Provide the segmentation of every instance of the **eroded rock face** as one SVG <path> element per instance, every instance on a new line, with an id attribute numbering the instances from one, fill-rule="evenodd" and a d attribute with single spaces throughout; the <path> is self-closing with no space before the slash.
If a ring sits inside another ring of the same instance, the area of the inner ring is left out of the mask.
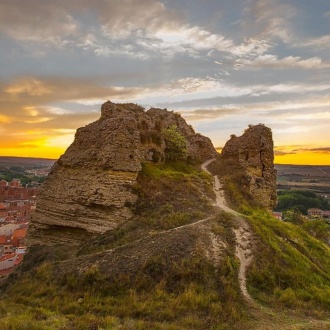
<path id="1" fill-rule="evenodd" d="M 187 140 L 188 158 L 200 161 L 215 157 L 216 152 L 210 140 L 194 131 L 179 114 L 165 110 L 153 108 L 147 111 L 135 104 L 116 104 L 108 102 L 102 105 L 100 119 L 95 122 L 77 130 L 74 142 L 54 165 L 38 196 L 37 207 L 35 214 L 30 224 L 28 236 L 28 245 L 39 244 L 76 244 L 87 237 L 92 233 L 101 233 L 114 228 L 132 217 L 130 206 L 136 202 L 137 198 L 130 187 L 136 182 L 138 173 L 141 169 L 141 163 L 147 161 L 161 162 L 165 160 L 165 142 L 162 136 L 162 131 L 170 126 L 175 125 L 177 129 Z"/>
<path id="2" fill-rule="evenodd" d="M 266 208 L 271 209 L 275 206 L 277 201 L 276 192 L 276 171 L 274 168 L 274 157 L 272 133 L 270 129 L 261 124 L 253 126 L 251 125 L 241 137 L 232 136 L 223 149 L 221 155 L 225 159 L 231 159 L 239 164 L 245 169 L 249 182 L 249 189 L 258 204 Z"/>

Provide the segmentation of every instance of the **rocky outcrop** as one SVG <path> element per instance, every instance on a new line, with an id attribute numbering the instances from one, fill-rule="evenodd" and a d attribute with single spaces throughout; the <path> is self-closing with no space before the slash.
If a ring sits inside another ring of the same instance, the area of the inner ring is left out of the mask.
<path id="1" fill-rule="evenodd" d="M 256 202 L 261 206 L 271 209 L 275 206 L 277 201 L 276 194 L 276 171 L 274 168 L 274 157 L 272 133 L 271 130 L 262 124 L 254 125 L 250 125 L 243 135 L 239 137 L 232 135 L 230 140 L 226 144 L 223 149 L 220 158 L 230 160 L 244 168 L 249 184 L 249 189 Z"/>
<path id="2" fill-rule="evenodd" d="M 41 244 L 51 245 L 60 243 L 71 244 L 76 244 L 87 237 L 92 233 L 101 233 L 114 228 L 131 218 L 132 214 L 130 206 L 136 202 L 137 198 L 131 187 L 136 183 L 138 173 L 141 169 L 141 163 L 148 161 L 159 162 L 165 161 L 166 155 L 166 143 L 162 134 L 163 130 L 175 125 L 179 133 L 186 138 L 187 154 L 190 160 L 202 161 L 214 157 L 216 152 L 210 140 L 202 135 L 196 134 L 179 114 L 162 109 L 153 108 L 147 111 L 143 108 L 134 104 L 115 104 L 110 101 L 102 105 L 100 119 L 95 122 L 77 130 L 74 142 L 54 165 L 38 197 L 36 212 L 30 224 L 28 236 L 28 245 Z"/>

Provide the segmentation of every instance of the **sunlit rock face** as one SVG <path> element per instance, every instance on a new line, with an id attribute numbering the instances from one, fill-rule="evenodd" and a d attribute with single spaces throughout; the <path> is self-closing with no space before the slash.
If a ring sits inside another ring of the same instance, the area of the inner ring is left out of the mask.
<path id="1" fill-rule="evenodd" d="M 165 161 L 165 151 L 166 145 L 161 131 L 175 124 L 177 129 L 186 139 L 189 160 L 200 161 L 215 157 L 216 152 L 209 138 L 195 133 L 193 129 L 179 114 L 162 109 L 153 108 L 147 111 L 143 108 L 135 104 L 115 104 L 111 102 L 105 102 L 101 108 L 101 117 L 97 121 L 77 130 L 74 141 L 53 167 L 38 196 L 37 208 L 29 227 L 28 238 L 28 245 L 40 244 L 51 245 L 60 243 L 71 244 L 78 244 L 92 233 L 101 233 L 118 226 L 132 217 L 131 206 L 136 202 L 137 198 L 132 188 L 136 181 L 138 173 L 141 169 L 141 163 L 148 161 L 161 162 Z"/>
<path id="2" fill-rule="evenodd" d="M 276 171 L 274 168 L 274 157 L 272 131 L 269 128 L 261 124 L 253 126 L 252 124 L 241 137 L 232 136 L 223 149 L 221 155 L 225 159 L 230 159 L 240 164 L 245 169 L 249 182 L 249 189 L 252 195 L 258 204 L 266 208 L 271 209 L 275 206 L 277 201 L 276 192 Z"/>

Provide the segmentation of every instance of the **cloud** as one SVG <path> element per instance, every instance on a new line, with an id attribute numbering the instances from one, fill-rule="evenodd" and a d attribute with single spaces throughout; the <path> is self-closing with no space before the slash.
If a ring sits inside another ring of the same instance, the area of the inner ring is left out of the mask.
<path id="1" fill-rule="evenodd" d="M 296 152 L 289 152 L 278 150 L 274 150 L 274 155 L 277 156 L 283 156 L 287 155 L 296 154 Z"/>
<path id="2" fill-rule="evenodd" d="M 10 116 L 0 114 L 0 124 L 3 123 L 10 123 L 12 120 Z"/>
<path id="3" fill-rule="evenodd" d="M 71 41 L 77 41 L 81 38 L 86 41 L 86 37 L 93 31 L 108 38 L 116 40 L 129 38 L 145 31 L 145 33 L 154 33 L 161 30 L 168 31 L 174 31 L 180 26 L 182 17 L 180 16 L 179 12 L 166 8 L 162 2 L 155 0 L 113 0 L 109 1 L 105 0 L 100 0 L 93 2 L 86 0 L 57 0 L 56 3 L 50 2 L 46 2 L 41 5 L 39 0 L 30 0 L 28 7 L 25 0 L 14 0 L 0 6 L 0 32 L 3 34 L 20 41 L 49 43 L 53 43 L 61 46 L 65 45 Z M 88 17 L 88 22 L 91 29 L 86 29 L 83 17 Z"/>
<path id="4" fill-rule="evenodd" d="M 6 84 L 0 82 L 0 108 L 2 113 L 0 116 L 0 130 L 2 134 L 6 136 L 6 141 L 2 144 L 2 148 L 11 149 L 15 146 L 19 148 L 27 148 L 30 146 L 50 145 L 55 146 L 57 142 L 64 146 L 64 141 L 70 141 L 73 136 L 72 131 L 93 121 L 99 117 L 99 105 L 108 99 L 131 99 L 140 93 L 144 89 L 140 88 L 126 88 L 115 86 L 105 86 L 97 79 L 59 78 L 55 77 L 51 78 L 27 76 L 19 78 Z M 87 112 L 79 111 L 79 102 L 95 100 L 96 98 L 99 102 L 95 109 L 91 109 Z M 76 103 L 75 111 L 69 110 L 53 103 L 68 102 L 72 104 Z"/>
<path id="5" fill-rule="evenodd" d="M 180 94 L 185 93 L 183 94 L 198 92 L 202 91 L 218 89 L 222 87 L 220 83 L 216 80 L 210 77 L 207 77 L 203 79 L 199 78 L 187 77 L 185 78 L 180 79 L 170 82 L 171 83 L 165 85 L 163 89 L 170 91 L 171 94 Z"/>
<path id="6" fill-rule="evenodd" d="M 174 10 L 157 0 L 99 0 L 95 2 L 90 2 L 86 0 L 59 0 L 55 3 L 50 2 L 44 3 L 41 7 L 38 0 L 31 0 L 27 7 L 24 0 L 14 0 L 5 5 L 0 5 L 0 33 L 20 42 L 19 46 L 25 48 L 29 45 L 28 52 L 29 56 L 45 56 L 50 50 L 49 45 L 64 49 L 74 52 L 75 47 L 87 51 L 92 51 L 97 56 L 105 57 L 118 56 L 124 56 L 136 60 L 145 60 L 162 56 L 167 58 L 183 53 L 193 58 L 205 56 L 205 51 L 210 55 L 212 51 L 223 52 L 238 57 L 263 54 L 274 45 L 263 38 L 245 38 L 243 42 L 237 43 L 220 33 L 211 32 L 204 27 L 187 22 L 182 10 Z M 89 29 L 86 28 L 86 23 L 82 17 L 88 17 Z"/>
<path id="7" fill-rule="evenodd" d="M 27 5 L 25 0 L 15 0 L 9 2 L 0 4 L 0 32 L 12 38 L 20 41 L 41 42 L 55 44 L 61 44 L 62 37 L 67 37 L 75 35 L 77 33 L 78 27 L 72 16 L 67 12 L 67 6 L 63 6 L 64 1 L 59 1 L 59 3 L 49 3 L 41 5 L 39 0 L 31 0 Z"/>
<path id="8" fill-rule="evenodd" d="M 308 153 L 328 154 L 330 154 L 330 147 L 319 147 L 317 148 L 305 146 L 299 145 L 301 146 L 293 146 L 287 145 L 289 146 L 284 146 L 274 147 L 274 155 L 276 156 L 295 155 L 295 154 Z"/>
<path id="9" fill-rule="evenodd" d="M 322 153 L 329 154 L 330 152 L 330 147 L 320 147 L 318 148 L 310 147 L 303 145 L 286 145 L 284 146 L 275 146 L 274 149 L 274 155 L 277 156 L 282 156 L 295 154 L 304 153 L 311 153 L 309 152 L 316 153 Z"/>
<path id="10" fill-rule="evenodd" d="M 45 82 L 44 82 L 33 77 L 25 77 L 27 78 L 22 78 L 9 85 L 5 90 L 4 92 L 13 96 L 21 95 L 40 96 L 52 93 L 51 92 L 51 90 L 46 86 Z"/>
<path id="11" fill-rule="evenodd" d="M 291 41 L 292 37 L 292 30 L 291 21 L 297 14 L 297 9 L 289 4 L 284 4 L 277 0 L 254 0 L 245 7 L 245 16 L 241 23 L 244 30 L 251 33 L 256 36 L 258 35 L 265 37 L 279 38 L 287 43 Z"/>
<path id="12" fill-rule="evenodd" d="M 221 118 L 228 115 L 232 115 L 241 112 L 241 109 L 232 107 L 234 108 L 229 108 L 209 109 L 198 109 L 194 110 L 182 111 L 181 114 L 185 119 L 191 121 L 195 121 L 215 119 Z"/>
<path id="13" fill-rule="evenodd" d="M 300 58 L 302 57 L 296 56 L 290 56 L 279 59 L 276 55 L 264 54 L 265 55 L 260 55 L 252 59 L 241 59 L 236 62 L 236 67 L 240 68 L 241 67 L 252 67 L 261 68 L 268 67 L 278 69 L 294 68 L 309 69 L 319 69 L 330 68 L 330 63 L 324 63 L 321 58 L 316 57 L 305 59 Z"/>
<path id="14" fill-rule="evenodd" d="M 303 148 L 298 151 L 307 152 L 312 152 L 324 154 L 330 154 L 330 147 L 321 147 L 317 148 Z"/>
<path id="15" fill-rule="evenodd" d="M 102 33 L 108 37 L 115 39 L 124 39 L 142 32 L 140 30 L 152 33 L 163 30 L 168 31 L 175 31 L 180 23 L 181 19 L 180 15 L 176 12 L 168 9 L 160 1 L 152 0 L 141 0 L 137 1 L 131 0 L 113 0 L 111 1 L 102 1 L 102 4 L 99 9 L 101 9 L 99 18 L 102 25 Z"/>
<path id="16" fill-rule="evenodd" d="M 33 107 L 44 106 L 52 102 L 67 101 L 92 100 L 95 99 L 99 100 L 114 99 L 128 99 L 133 98 L 145 89 L 137 87 L 106 86 L 102 79 L 92 78 L 88 79 L 48 77 L 43 78 L 39 77 L 28 76 L 19 78 L 6 84 L 0 84 L 0 105 L 4 112 L 8 112 L 11 116 L 15 116 L 16 112 L 12 108 L 21 108 L 19 115 L 24 107 L 24 115 L 33 116 L 38 109 Z M 48 108 L 48 113 L 57 111 L 53 108 Z"/>
<path id="17" fill-rule="evenodd" d="M 326 35 L 319 37 L 310 39 L 306 41 L 298 43 L 295 44 L 296 47 L 315 47 L 319 49 L 326 49 L 330 47 L 330 35 Z"/>
<path id="18" fill-rule="evenodd" d="M 309 120 L 313 119 L 322 120 L 328 119 L 328 108 L 330 105 L 330 98 L 328 94 L 330 90 L 330 84 L 313 84 L 315 85 L 290 83 L 286 84 L 262 85 L 248 85 L 242 86 L 219 82 L 214 82 L 213 91 L 211 87 L 213 83 L 211 81 L 207 88 L 209 89 L 207 93 L 197 92 L 190 94 L 180 94 L 181 99 L 175 99 L 168 94 L 170 90 L 158 91 L 162 96 L 164 92 L 164 99 L 155 104 L 158 107 L 172 108 L 176 109 L 192 116 L 198 106 L 198 111 L 208 110 L 203 114 L 203 119 L 212 118 L 216 117 L 217 109 L 229 109 L 242 112 L 250 113 L 252 111 L 261 113 L 265 116 L 275 116 L 289 119 L 289 115 L 294 119 Z M 310 112 L 312 108 L 315 112 Z"/>

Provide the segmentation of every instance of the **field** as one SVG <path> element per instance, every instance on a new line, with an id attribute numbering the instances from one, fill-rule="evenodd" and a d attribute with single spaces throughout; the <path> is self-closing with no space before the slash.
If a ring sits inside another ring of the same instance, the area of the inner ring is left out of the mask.
<path id="1" fill-rule="evenodd" d="M 327 198 L 330 198 L 330 166 L 322 166 L 288 165 L 274 165 L 277 170 L 277 187 L 279 190 L 286 189 L 295 189 L 310 190 L 314 192 Z"/>
<path id="2" fill-rule="evenodd" d="M 4 168 L 15 167 L 20 167 L 24 169 L 39 168 L 46 167 L 50 167 L 54 164 L 55 160 L 51 159 L 41 158 L 34 158 L 16 157 L 0 156 L 0 167 L 6 167 Z"/>

